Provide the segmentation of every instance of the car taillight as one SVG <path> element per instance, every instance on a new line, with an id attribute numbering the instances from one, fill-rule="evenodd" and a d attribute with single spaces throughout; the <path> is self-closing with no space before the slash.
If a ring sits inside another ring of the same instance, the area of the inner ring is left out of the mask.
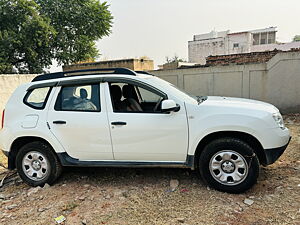
<path id="1" fill-rule="evenodd" d="M 4 126 L 4 122 L 5 112 L 5 108 L 2 113 L 1 127 L 1 130 Z"/>

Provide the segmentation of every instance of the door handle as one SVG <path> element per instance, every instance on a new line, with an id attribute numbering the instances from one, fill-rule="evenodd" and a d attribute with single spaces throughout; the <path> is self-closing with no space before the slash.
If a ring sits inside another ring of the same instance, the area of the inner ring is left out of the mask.
<path id="1" fill-rule="evenodd" d="M 111 125 L 125 125 L 128 123 L 120 121 L 114 121 L 116 122 L 111 122 Z"/>
<path id="2" fill-rule="evenodd" d="M 58 121 L 53 121 L 53 124 L 66 124 L 66 121 L 56 120 Z"/>

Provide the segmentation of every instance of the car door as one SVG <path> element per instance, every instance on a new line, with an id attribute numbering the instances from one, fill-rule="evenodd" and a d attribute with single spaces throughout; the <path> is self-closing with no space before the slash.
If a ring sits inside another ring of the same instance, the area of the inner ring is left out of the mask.
<path id="1" fill-rule="evenodd" d="M 52 101 L 48 114 L 47 119 L 51 132 L 59 141 L 63 146 L 68 154 L 72 157 L 81 160 L 113 160 L 112 149 L 106 109 L 103 103 L 105 100 L 102 94 L 102 89 L 99 83 L 81 84 L 67 85 L 57 88 L 55 97 Z"/>
<path id="2" fill-rule="evenodd" d="M 161 100 L 168 98 L 166 94 L 148 85 L 140 83 L 127 81 L 114 83 L 112 82 L 106 83 L 106 92 L 105 90 L 107 104 L 108 116 L 111 132 L 112 141 L 115 160 L 138 161 L 175 161 L 182 162 L 186 161 L 188 142 L 188 129 L 185 108 L 182 102 L 179 112 L 162 113 L 160 109 Z"/>

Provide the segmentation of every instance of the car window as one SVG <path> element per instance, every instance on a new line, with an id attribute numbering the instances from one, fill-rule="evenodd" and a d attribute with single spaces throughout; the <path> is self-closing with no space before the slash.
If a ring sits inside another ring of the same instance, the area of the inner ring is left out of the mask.
<path id="1" fill-rule="evenodd" d="M 123 112 L 146 113 L 161 113 L 161 102 L 164 98 L 164 97 L 155 93 L 150 89 L 128 83 L 119 82 L 117 83 L 109 83 L 110 92 L 112 104 L 114 112 Z"/>
<path id="2" fill-rule="evenodd" d="M 175 97 L 191 104 L 199 105 L 198 104 L 197 97 L 192 96 L 179 89 L 179 88 L 172 84 L 164 80 L 154 76 L 150 76 L 146 78 L 152 83 L 153 86 L 160 87 L 161 90 L 163 90 L 173 93 L 171 94 L 176 96 Z"/>
<path id="3" fill-rule="evenodd" d="M 76 88 L 75 92 L 75 96 L 78 97 L 80 97 L 80 89 L 82 89 L 82 88 L 86 90 L 87 92 L 87 96 L 88 94 L 87 98 L 90 99 L 91 99 L 91 93 L 92 93 L 91 89 L 91 85 L 88 85 L 84 86 L 80 86 L 80 88 Z"/>
<path id="4" fill-rule="evenodd" d="M 49 87 L 44 87 L 42 88 L 37 88 L 32 90 L 28 92 L 27 93 L 24 100 L 24 103 L 29 106 L 36 109 L 42 109 L 45 107 L 47 100 L 48 95 L 51 88 Z"/>
<path id="5" fill-rule="evenodd" d="M 155 103 L 159 101 L 161 98 L 162 97 L 150 91 L 140 87 L 137 87 L 142 102 L 151 102 Z"/>
<path id="6" fill-rule="evenodd" d="M 81 111 L 94 112 L 92 111 L 99 112 L 100 110 L 100 94 L 99 88 L 100 88 L 99 84 L 91 84 L 89 85 L 82 85 L 68 86 L 64 86 L 62 87 L 59 95 L 58 96 L 55 106 L 55 110 L 60 111 Z"/>

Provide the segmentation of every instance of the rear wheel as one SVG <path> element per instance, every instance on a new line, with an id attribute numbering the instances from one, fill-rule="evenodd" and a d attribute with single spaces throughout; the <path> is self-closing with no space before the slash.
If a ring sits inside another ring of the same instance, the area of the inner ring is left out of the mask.
<path id="1" fill-rule="evenodd" d="M 50 146 L 42 142 L 33 142 L 25 145 L 20 149 L 17 155 L 16 160 L 16 166 L 19 174 L 23 181 L 32 186 L 41 186 L 46 183 L 51 184 L 58 178 L 62 171 L 62 167 L 57 157 L 53 152 Z"/>
<path id="2" fill-rule="evenodd" d="M 259 163 L 257 157 L 254 153 L 254 150 L 246 143 L 238 139 L 232 138 L 223 138 L 210 142 L 204 149 L 199 158 L 198 166 L 202 179 L 210 186 L 218 190 L 231 193 L 240 193 L 245 191 L 252 187 L 256 183 L 259 172 Z"/>

